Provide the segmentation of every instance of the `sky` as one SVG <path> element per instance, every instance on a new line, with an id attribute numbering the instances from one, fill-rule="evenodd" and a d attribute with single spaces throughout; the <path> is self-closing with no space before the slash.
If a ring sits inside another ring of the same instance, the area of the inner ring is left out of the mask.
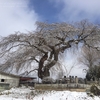
<path id="1" fill-rule="evenodd" d="M 15 33 L 17 31 L 25 32 L 30 31 L 31 31 L 35 30 L 36 26 L 36 24 L 35 26 L 36 21 L 49 22 L 49 23 L 60 22 L 74 22 L 79 21 L 84 19 L 88 19 L 90 21 L 94 23 L 100 23 L 100 11 L 99 13 L 100 5 L 100 0 L 0 0 L 0 36 L 7 36 L 7 35 Z"/>
<path id="2" fill-rule="evenodd" d="M 34 31 L 36 28 L 36 21 L 46 22 L 50 23 L 59 22 L 66 22 L 70 23 L 83 20 L 86 19 L 90 21 L 91 22 L 95 23 L 100 24 L 100 0 L 0 0 L 0 36 L 4 36 L 3 37 L 7 36 L 11 34 L 13 34 L 17 31 L 19 31 L 25 33 L 28 31 Z M 78 72 L 82 73 L 82 70 Z M 71 64 L 70 66 L 72 66 Z"/>

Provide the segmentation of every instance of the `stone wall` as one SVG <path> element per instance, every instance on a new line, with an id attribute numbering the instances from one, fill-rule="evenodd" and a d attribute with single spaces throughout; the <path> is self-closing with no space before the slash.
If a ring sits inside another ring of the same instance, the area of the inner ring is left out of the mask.
<path id="1" fill-rule="evenodd" d="M 72 83 L 68 84 L 35 84 L 34 88 L 35 86 L 35 89 L 53 89 L 51 90 L 60 89 L 85 89 L 90 87 L 90 85 L 84 84 L 79 84 Z"/>

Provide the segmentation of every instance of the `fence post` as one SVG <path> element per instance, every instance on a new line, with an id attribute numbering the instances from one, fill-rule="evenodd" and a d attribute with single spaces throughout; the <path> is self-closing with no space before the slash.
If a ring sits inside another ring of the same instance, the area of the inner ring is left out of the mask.
<path id="1" fill-rule="evenodd" d="M 75 80 L 76 88 L 78 88 L 78 78 L 79 77 L 75 76 Z"/>

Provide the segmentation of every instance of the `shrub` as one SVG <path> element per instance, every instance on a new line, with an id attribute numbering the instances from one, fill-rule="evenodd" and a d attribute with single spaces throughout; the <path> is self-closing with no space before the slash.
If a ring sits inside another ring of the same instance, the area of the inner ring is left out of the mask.
<path id="1" fill-rule="evenodd" d="M 94 94 L 95 95 L 100 95 L 100 91 L 97 86 L 93 85 L 90 87 L 90 92 Z"/>

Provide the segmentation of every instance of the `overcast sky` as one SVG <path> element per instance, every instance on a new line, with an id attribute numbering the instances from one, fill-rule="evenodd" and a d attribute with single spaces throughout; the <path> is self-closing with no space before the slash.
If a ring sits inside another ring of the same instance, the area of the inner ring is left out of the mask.
<path id="1" fill-rule="evenodd" d="M 45 22 L 46 21 L 50 23 L 57 22 L 74 22 L 79 21 L 84 19 L 88 19 L 90 21 L 94 23 L 96 23 L 100 24 L 100 0 L 0 0 L 0 36 L 8 36 L 6 35 L 12 34 L 16 31 L 27 32 L 27 31 L 31 31 L 35 30 L 36 27 L 35 24 L 36 21 L 41 21 Z"/>

